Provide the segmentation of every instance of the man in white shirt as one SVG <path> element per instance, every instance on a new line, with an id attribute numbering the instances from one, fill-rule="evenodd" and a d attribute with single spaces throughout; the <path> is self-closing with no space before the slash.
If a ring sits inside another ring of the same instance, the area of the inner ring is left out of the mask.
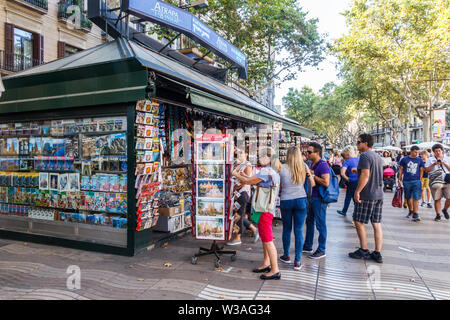
<path id="1" fill-rule="evenodd" d="M 431 193 L 435 203 L 436 216 L 434 220 L 438 222 L 442 219 L 440 214 L 441 208 L 441 200 L 443 196 L 446 199 L 444 207 L 445 208 L 441 210 L 447 220 L 450 218 L 447 210 L 450 206 L 450 184 L 446 184 L 444 179 L 446 174 L 450 172 L 450 158 L 444 155 L 444 147 L 440 144 L 434 144 L 432 149 L 434 156 L 429 157 L 425 165 L 425 169 L 430 175 L 437 170 L 442 170 L 442 179 L 444 182 L 443 186 L 438 184 L 433 186 L 433 182 L 430 180 Z"/>

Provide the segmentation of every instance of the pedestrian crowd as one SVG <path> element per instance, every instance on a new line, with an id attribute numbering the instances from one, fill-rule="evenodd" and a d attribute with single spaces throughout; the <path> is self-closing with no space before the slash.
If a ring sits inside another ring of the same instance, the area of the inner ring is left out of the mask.
<path id="1" fill-rule="evenodd" d="M 320 259 L 326 257 L 327 237 L 327 228 L 326 217 L 329 204 L 337 201 L 340 187 L 346 191 L 343 208 L 336 213 L 346 217 L 353 202 L 352 223 L 356 230 L 360 245 L 357 250 L 347 255 L 354 259 L 371 259 L 379 263 L 384 262 L 381 253 L 383 244 L 382 217 L 384 192 L 389 189 L 393 191 L 401 190 L 405 200 L 404 205 L 409 211 L 406 217 L 415 222 L 421 221 L 419 214 L 419 200 L 422 199 L 421 207 L 433 208 L 432 198 L 436 212 L 435 221 L 441 221 L 441 214 L 449 220 L 448 209 L 450 205 L 450 158 L 444 155 L 444 147 L 440 144 L 435 144 L 431 150 L 422 151 L 416 146 L 411 147 L 410 153 L 405 152 L 394 155 L 391 151 L 377 152 L 373 151 L 374 137 L 368 134 L 361 134 L 358 138 L 355 146 L 347 146 L 339 152 L 331 153 L 325 152 L 320 144 L 312 141 L 307 147 L 307 151 L 302 153 L 299 147 L 290 147 L 287 152 L 287 160 L 285 164 L 281 164 L 273 149 L 267 147 L 258 160 L 260 166 L 254 169 L 248 161 L 248 151 L 238 149 L 236 166 L 232 174 L 236 178 L 239 208 L 235 214 L 238 231 L 227 245 L 239 245 L 244 227 L 251 231 L 255 243 L 261 238 L 264 252 L 262 263 L 252 271 L 261 274 L 261 279 L 268 280 L 281 278 L 278 262 L 292 264 L 295 270 L 302 270 L 302 254 L 308 254 L 309 259 Z M 280 257 L 273 241 L 272 223 L 277 210 L 276 201 L 278 197 L 280 214 L 283 224 L 282 240 L 283 248 Z M 370 221 L 373 228 L 375 245 L 372 251 L 368 249 L 366 226 Z M 294 255 L 292 260 L 290 254 L 292 229 L 294 234 Z M 446 198 L 443 209 L 441 205 L 441 198 Z M 317 245 L 314 236 L 316 230 L 318 234 Z"/>

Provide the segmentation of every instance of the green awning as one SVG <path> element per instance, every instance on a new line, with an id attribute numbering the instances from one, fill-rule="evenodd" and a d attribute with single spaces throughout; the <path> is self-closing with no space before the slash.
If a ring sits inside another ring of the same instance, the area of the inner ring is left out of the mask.
<path id="1" fill-rule="evenodd" d="M 223 113 L 232 115 L 244 119 L 250 120 L 254 122 L 271 125 L 275 122 L 279 122 L 283 123 L 283 130 L 287 130 L 295 132 L 304 136 L 309 136 L 314 135 L 312 131 L 295 124 L 291 122 L 291 120 L 281 117 L 276 117 L 242 106 L 220 98 L 191 88 L 190 91 L 190 98 L 192 104 Z"/>

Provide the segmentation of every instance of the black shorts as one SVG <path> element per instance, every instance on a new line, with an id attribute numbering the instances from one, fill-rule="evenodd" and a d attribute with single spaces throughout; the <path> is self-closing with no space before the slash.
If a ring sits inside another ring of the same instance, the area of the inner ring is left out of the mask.
<path id="1" fill-rule="evenodd" d="M 383 200 L 361 200 L 361 203 L 355 203 L 355 207 L 353 215 L 353 220 L 359 222 L 366 224 L 370 221 L 373 223 L 380 223 L 382 218 L 382 214 Z"/>

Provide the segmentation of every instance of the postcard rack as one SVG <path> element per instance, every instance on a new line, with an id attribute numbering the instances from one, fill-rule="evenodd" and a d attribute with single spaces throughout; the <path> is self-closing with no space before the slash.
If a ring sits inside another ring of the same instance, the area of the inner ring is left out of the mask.
<path id="1" fill-rule="evenodd" d="M 210 248 L 206 248 L 200 247 L 199 252 L 192 256 L 191 264 L 196 264 L 199 256 L 210 255 L 215 255 L 215 266 L 219 268 L 221 263 L 220 255 L 226 254 L 231 256 L 232 261 L 236 261 L 236 251 L 228 250 L 223 250 L 223 246 L 220 246 L 218 242 L 229 241 L 232 233 L 233 222 L 232 209 L 232 187 L 231 174 L 233 155 L 233 140 L 230 135 L 222 134 L 203 134 L 195 137 L 193 157 L 192 192 L 192 206 L 191 210 L 192 228 L 192 235 L 197 240 L 208 240 L 213 241 Z"/>

